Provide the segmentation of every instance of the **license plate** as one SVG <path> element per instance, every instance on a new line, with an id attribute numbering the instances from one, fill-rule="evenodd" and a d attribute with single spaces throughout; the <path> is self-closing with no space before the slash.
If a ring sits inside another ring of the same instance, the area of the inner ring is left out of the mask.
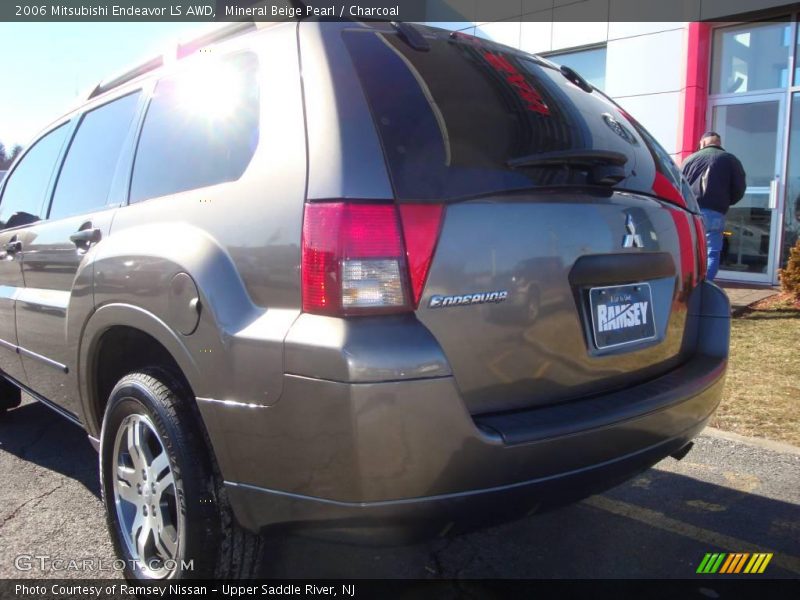
<path id="1" fill-rule="evenodd" d="M 646 283 L 590 288 L 590 304 L 594 341 L 597 348 L 602 349 L 631 344 L 655 338 L 656 332 L 653 317 L 652 297 L 650 285 Z"/>

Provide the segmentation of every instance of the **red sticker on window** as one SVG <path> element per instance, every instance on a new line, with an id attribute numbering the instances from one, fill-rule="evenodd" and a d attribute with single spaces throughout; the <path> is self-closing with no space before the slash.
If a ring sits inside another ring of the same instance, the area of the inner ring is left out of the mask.
<path id="1" fill-rule="evenodd" d="M 486 51 L 482 54 L 487 62 L 494 68 L 505 76 L 506 82 L 514 88 L 520 97 L 525 103 L 528 109 L 539 114 L 546 115 L 551 114 L 548 107 L 541 95 L 518 69 L 505 57 Z"/>

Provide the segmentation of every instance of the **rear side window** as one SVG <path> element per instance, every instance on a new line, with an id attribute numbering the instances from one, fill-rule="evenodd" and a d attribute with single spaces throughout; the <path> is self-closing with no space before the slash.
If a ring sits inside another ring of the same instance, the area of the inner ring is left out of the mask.
<path id="1" fill-rule="evenodd" d="M 97 108 L 85 114 L 71 143 L 57 182 L 49 218 L 54 219 L 85 213 L 102 208 L 106 203 L 122 147 L 129 132 L 135 116 L 139 98 L 139 93 L 128 95 Z"/>
<path id="2" fill-rule="evenodd" d="M 544 61 L 469 37 L 429 37 L 430 51 L 417 51 L 393 33 L 349 30 L 343 34 L 371 110 L 382 145 L 396 195 L 401 200 L 444 200 L 542 186 L 588 184 L 586 169 L 566 168 L 564 163 L 521 165 L 519 159 L 553 152 L 594 151 L 625 154 L 625 179 L 616 187 L 651 193 L 657 167 L 647 142 L 614 103 L 597 93 L 586 93 Z"/>
<path id="3" fill-rule="evenodd" d="M 28 151 L 14 170 L 8 177 L 0 204 L 0 229 L 14 227 L 34 222 L 42 218 L 43 214 L 44 197 L 55 165 L 62 148 L 67 130 L 66 125 L 62 125 L 37 141 L 33 147 Z"/>
<path id="4" fill-rule="evenodd" d="M 151 198 L 236 180 L 243 174 L 253 156 L 259 140 L 259 93 L 256 56 L 248 53 L 221 59 L 209 58 L 173 77 L 163 79 L 157 85 L 146 115 L 136 154 L 130 193 L 130 203 Z"/>

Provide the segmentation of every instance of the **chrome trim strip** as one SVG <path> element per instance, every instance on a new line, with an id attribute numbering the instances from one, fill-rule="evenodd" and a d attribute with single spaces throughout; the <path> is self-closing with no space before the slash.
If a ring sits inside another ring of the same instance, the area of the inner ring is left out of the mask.
<path id="1" fill-rule="evenodd" d="M 18 354 L 35 359 L 49 366 L 59 370 L 66 374 L 69 370 L 67 366 L 49 358 L 9 342 L 0 338 L 0 346 Z"/>
<path id="2" fill-rule="evenodd" d="M 49 366 L 59 370 L 66 374 L 70 371 L 67 366 L 56 361 L 26 349 L 22 347 L 18 347 L 18 353 L 25 356 L 35 359 Z"/>
<path id="3" fill-rule="evenodd" d="M 241 402 L 230 400 L 220 400 L 211 398 L 195 397 L 198 401 L 221 404 L 234 407 L 245 408 L 269 408 L 269 406 L 262 405 L 258 404 Z"/>

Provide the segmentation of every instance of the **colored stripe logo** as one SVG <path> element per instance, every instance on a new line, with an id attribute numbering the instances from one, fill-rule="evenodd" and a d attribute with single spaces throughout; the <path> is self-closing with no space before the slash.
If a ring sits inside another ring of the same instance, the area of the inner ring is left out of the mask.
<path id="1" fill-rule="evenodd" d="M 696 571 L 699 574 L 763 574 L 767 566 L 773 557 L 773 553 L 706 553 Z"/>

